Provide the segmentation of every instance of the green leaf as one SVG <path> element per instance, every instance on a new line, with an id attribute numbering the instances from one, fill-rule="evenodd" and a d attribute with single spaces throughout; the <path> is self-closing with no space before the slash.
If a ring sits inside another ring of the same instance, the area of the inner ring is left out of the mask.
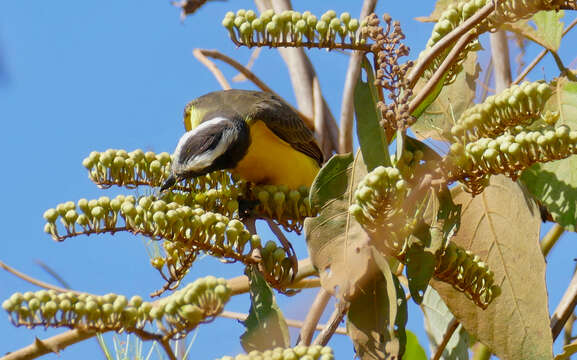
<path id="1" fill-rule="evenodd" d="M 253 266 L 247 266 L 245 273 L 249 277 L 251 305 L 248 317 L 242 324 L 246 327 L 246 331 L 241 337 L 241 343 L 244 349 L 247 353 L 253 350 L 263 351 L 277 347 L 290 347 L 290 337 L 287 324 L 281 311 L 276 302 L 272 290 L 262 276 L 262 274 Z"/>
<path id="2" fill-rule="evenodd" d="M 356 130 L 364 160 L 368 170 L 368 172 L 381 165 L 384 166 L 390 166 L 390 158 L 383 128 L 380 123 L 381 116 L 377 108 L 378 97 L 376 88 L 374 84 L 374 76 L 372 68 L 366 57 L 364 57 L 361 70 L 365 70 L 367 77 L 367 82 L 362 82 L 362 76 L 360 76 L 356 85 L 354 95 L 354 103 L 356 118 Z"/>
<path id="3" fill-rule="evenodd" d="M 536 164 L 522 173 L 521 179 L 531 194 L 543 204 L 551 214 L 553 219 L 569 231 L 576 231 L 577 219 L 577 171 L 577 154 L 565 159 L 542 164 Z M 560 117 L 558 124 L 564 124 L 577 131 L 577 83 L 561 77 L 556 84 L 556 90 L 544 108 L 550 111 L 559 111 Z"/>
<path id="4" fill-rule="evenodd" d="M 502 29 L 511 31 L 525 37 L 549 50 L 556 52 L 559 48 L 563 33 L 564 24 L 561 20 L 564 16 L 564 11 L 540 11 L 533 16 L 532 19 L 536 27 L 532 27 L 529 20 L 523 20 L 513 23 L 503 24 Z"/>
<path id="5" fill-rule="evenodd" d="M 407 337 L 407 341 L 405 349 L 405 353 L 403 355 L 402 360 L 427 360 L 427 356 L 425 351 L 419 342 L 417 337 L 412 331 L 406 330 Z"/>
<path id="6" fill-rule="evenodd" d="M 305 230 L 308 249 L 313 264 L 319 271 L 321 284 L 326 290 L 342 299 L 354 297 L 365 279 L 370 278 L 376 271 L 372 262 L 370 251 L 368 247 L 369 239 L 367 234 L 351 215 L 348 210 L 353 200 L 354 192 L 359 182 L 368 173 L 359 151 L 355 157 L 350 154 L 333 156 L 323 167 L 317 176 L 311 188 L 310 197 L 311 204 L 320 209 L 318 217 L 305 219 Z"/>
<path id="7" fill-rule="evenodd" d="M 484 311 L 478 307 L 463 294 L 448 284 L 434 280 L 430 283 L 439 293 L 451 311 L 462 324 L 467 331 L 489 347 L 501 359 L 552 359 L 552 343 L 545 276 L 545 262 L 539 246 L 540 214 L 537 206 L 518 184 L 503 176 L 492 176 L 488 188 L 474 198 L 461 187 L 453 188 L 453 198 L 457 204 L 462 204 L 461 225 L 457 234 L 452 239 L 456 244 L 477 255 L 494 273 L 495 283 L 500 285 L 501 293 Z"/>
<path id="8" fill-rule="evenodd" d="M 425 329 L 429 339 L 430 347 L 430 351 L 433 355 L 442 341 L 448 327 L 454 317 L 437 292 L 433 288 L 429 287 L 426 292 L 421 306 L 424 315 Z M 443 359 L 468 360 L 468 349 L 470 341 L 469 336 L 460 324 L 448 342 L 443 352 Z"/>
<path id="9" fill-rule="evenodd" d="M 422 109 L 420 114 L 416 111 L 413 115 L 420 116 L 417 121 L 411 128 L 414 133 L 420 138 L 426 138 L 430 137 L 437 140 L 448 140 L 450 135 L 450 129 L 465 110 L 473 104 L 475 98 L 476 88 L 476 80 L 478 77 L 480 69 L 477 63 L 477 56 L 475 52 L 470 52 L 463 64 L 463 70 L 457 76 L 456 80 L 451 84 L 439 89 L 438 96 L 428 98 L 428 104 L 424 101 L 421 107 L 426 105 L 426 110 Z M 418 91 L 419 82 L 415 88 L 415 92 Z"/>
<path id="10" fill-rule="evenodd" d="M 406 340 L 405 327 L 407 319 L 406 312 L 406 304 L 404 292 L 398 280 L 391 272 L 389 265 L 386 260 L 375 248 L 371 249 L 375 262 L 381 271 L 376 274 L 365 286 L 362 291 L 351 302 L 347 318 L 347 332 L 353 342 L 358 356 L 362 359 L 399 359 L 404 352 Z"/>

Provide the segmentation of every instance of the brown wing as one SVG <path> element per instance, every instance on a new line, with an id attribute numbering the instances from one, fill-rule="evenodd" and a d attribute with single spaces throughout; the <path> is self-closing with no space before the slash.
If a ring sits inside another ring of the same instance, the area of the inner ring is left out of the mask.
<path id="1" fill-rule="evenodd" d="M 220 115 L 226 115 L 237 114 L 246 120 L 247 117 L 256 120 L 262 120 L 273 133 L 299 151 L 312 158 L 321 166 L 324 160 L 322 152 L 315 141 L 313 133 L 306 126 L 300 117 L 283 101 L 270 93 L 244 90 L 227 90 L 207 94 L 190 103 L 196 109 L 202 118 L 201 122 Z"/>
<path id="2" fill-rule="evenodd" d="M 313 159 L 321 166 L 324 160 L 322 152 L 314 139 L 314 134 L 306 126 L 302 120 L 289 106 L 276 96 L 266 93 L 260 93 L 263 94 L 261 101 L 257 102 L 250 116 L 256 120 L 262 120 L 273 133 L 289 144 L 295 149 L 305 154 Z"/>

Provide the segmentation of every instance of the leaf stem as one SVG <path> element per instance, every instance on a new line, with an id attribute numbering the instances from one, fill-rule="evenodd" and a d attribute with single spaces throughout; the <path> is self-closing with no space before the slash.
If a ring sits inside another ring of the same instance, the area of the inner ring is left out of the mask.
<path id="1" fill-rule="evenodd" d="M 317 337 L 314 342 L 314 345 L 320 345 L 325 346 L 328 342 L 337 329 L 339 324 L 343 319 L 349 308 L 349 303 L 339 302 L 337 305 L 325 327 Z"/>
<path id="2" fill-rule="evenodd" d="M 441 342 L 437 348 L 433 357 L 432 356 L 432 360 L 439 360 L 443 354 L 444 351 L 449 341 L 456 330 L 459 326 L 460 325 L 459 321 L 455 318 L 453 318 L 449 324 Z"/>
<path id="3" fill-rule="evenodd" d="M 459 39 L 459 40 L 455 45 L 434 74 L 427 82 L 411 102 L 409 108 L 409 113 L 413 113 L 416 108 L 420 105 L 435 88 L 438 82 L 442 80 L 445 74 L 457 60 L 460 52 L 465 48 L 467 44 L 477 36 L 474 32 L 469 32 L 469 33 Z"/>
<path id="4" fill-rule="evenodd" d="M 555 223 L 543 238 L 540 243 L 542 252 L 546 258 L 552 248 L 564 232 L 565 231 L 563 227 L 557 223 Z"/>
<path id="5" fill-rule="evenodd" d="M 558 68 L 559 68 L 561 75 L 565 75 L 569 80 L 573 81 L 577 81 L 577 77 L 572 73 L 570 69 L 566 68 L 558 54 L 554 51 L 551 51 L 551 55 L 552 55 Z"/>
<path id="6" fill-rule="evenodd" d="M 544 57 L 549 51 L 548 49 L 543 49 L 543 50 L 522 72 L 515 80 L 512 84 L 519 84 L 528 74 Z M 563 32 L 563 36 L 565 36 L 571 29 L 577 25 L 577 18 L 571 22 L 571 23 Z"/>
<path id="7" fill-rule="evenodd" d="M 410 88 L 413 88 L 416 83 L 433 60 L 435 58 L 446 48 L 450 46 L 453 42 L 460 38 L 479 23 L 492 13 L 496 6 L 493 1 L 489 1 L 486 5 L 477 11 L 476 13 L 446 35 L 430 49 L 425 58 L 421 62 L 420 60 L 409 75 L 408 83 Z"/>
<path id="8" fill-rule="evenodd" d="M 297 344 L 301 345 L 310 346 L 313 336 L 314 330 L 318 328 L 318 323 L 321 317 L 324 312 L 329 301 L 331 297 L 331 294 L 321 287 L 318 292 L 316 297 L 310 308 L 303 324 L 299 335 L 299 339 L 297 340 Z"/>

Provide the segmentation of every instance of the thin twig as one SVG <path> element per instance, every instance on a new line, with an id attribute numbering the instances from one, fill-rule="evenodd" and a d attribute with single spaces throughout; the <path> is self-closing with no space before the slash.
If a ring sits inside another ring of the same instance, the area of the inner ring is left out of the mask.
<path id="1" fill-rule="evenodd" d="M 361 65 L 364 54 L 364 52 L 358 51 L 354 51 L 350 57 L 344 85 L 341 107 L 339 141 L 338 153 L 345 153 L 352 152 L 353 148 L 353 137 L 354 101 L 354 92 L 356 84 L 360 75 Z M 363 19 L 374 11 L 377 1 L 378 0 L 364 0 L 359 19 Z"/>
<path id="2" fill-rule="evenodd" d="M 314 341 L 314 345 L 320 345 L 325 346 L 328 342 L 339 326 L 340 323 L 343 319 L 349 308 L 349 303 L 339 302 L 337 305 L 328 322 L 324 328 Z"/>
<path id="3" fill-rule="evenodd" d="M 73 290 L 62 288 L 36 279 L 17 270 L 13 268 L 1 261 L 0 262 L 0 268 L 1 268 L 18 277 L 32 284 L 43 288 L 48 289 L 54 290 L 58 292 L 69 292 L 74 293 L 79 295 L 86 293 Z"/>
<path id="4" fill-rule="evenodd" d="M 450 46 L 455 41 L 460 38 L 484 19 L 492 13 L 496 5 L 493 1 L 490 1 L 472 16 L 458 26 L 445 36 L 431 48 L 429 49 L 425 58 L 418 62 L 409 75 L 408 83 L 410 88 L 414 87 L 414 86 L 423 73 L 428 67 L 433 60 L 435 58 L 446 48 Z"/>
<path id="5" fill-rule="evenodd" d="M 453 318 L 449 324 L 441 342 L 438 346 L 433 357 L 432 356 L 432 360 L 439 360 L 443 354 L 444 351 L 448 343 L 455 331 L 458 327 L 460 323 L 459 322 L 456 318 Z"/>
<path id="6" fill-rule="evenodd" d="M 258 88 L 265 92 L 268 92 L 280 98 L 283 98 L 267 85 L 257 76 L 251 71 L 241 64 L 235 60 L 227 56 L 216 50 L 202 49 L 194 49 L 206 57 L 208 57 L 223 61 L 224 62 L 237 70 L 249 80 L 255 84 Z M 314 129 L 314 124 L 312 118 L 304 114 L 297 109 L 293 107 L 289 104 L 294 111 L 302 118 L 305 123 L 311 130 Z"/>
<path id="7" fill-rule="evenodd" d="M 252 52 L 248 62 L 244 67 L 244 69 L 251 71 L 252 68 L 256 60 L 259 56 L 262 49 L 261 47 L 257 47 Z M 233 82 L 242 82 L 248 80 L 247 76 L 243 73 L 239 71 L 239 74 L 235 75 L 232 79 Z"/>
<path id="8" fill-rule="evenodd" d="M 573 312 L 577 303 L 577 272 L 574 274 L 572 279 L 562 298 L 554 312 L 554 313 L 551 319 L 551 326 L 553 337 L 555 340 L 563 328 L 566 322 L 570 316 Z"/>
<path id="9" fill-rule="evenodd" d="M 410 103 L 409 113 L 412 113 L 426 98 L 434 89 L 438 82 L 442 80 L 444 75 L 454 64 L 457 60 L 460 53 L 472 39 L 473 39 L 477 36 L 472 32 L 471 32 L 460 38 L 460 40 L 455 45 L 444 60 L 443 62 L 433 75 Z"/>
<path id="10" fill-rule="evenodd" d="M 546 257 L 552 248 L 556 243 L 564 232 L 565 231 L 563 227 L 557 223 L 555 223 L 543 238 L 540 243 L 542 252 L 545 257 Z"/>
<path id="11" fill-rule="evenodd" d="M 301 329 L 299 336 L 299 340 L 297 340 L 297 345 L 301 345 L 310 346 L 313 336 L 314 330 L 319 328 L 318 323 L 331 297 L 331 294 L 321 287 L 318 292 L 316 297 L 309 310 Z"/>
<path id="12" fill-rule="evenodd" d="M 235 60 L 227 56 L 216 50 L 204 49 L 197 49 L 193 50 L 207 57 L 208 57 L 223 61 L 238 71 L 263 91 L 268 92 L 280 97 L 276 92 L 275 92 L 259 78 L 250 70 Z"/>
<path id="13" fill-rule="evenodd" d="M 71 288 L 69 284 L 53 269 L 41 260 L 35 260 L 36 264 L 38 265 L 56 280 L 63 287 L 67 289 Z"/>
<path id="14" fill-rule="evenodd" d="M 69 346 L 97 335 L 94 331 L 74 329 L 43 340 L 36 338 L 34 343 L 13 352 L 11 352 L 0 358 L 0 360 L 27 360 L 36 358 L 49 353 L 57 353 Z"/>
<path id="15" fill-rule="evenodd" d="M 493 67 L 492 58 L 490 58 L 486 69 L 485 72 L 483 81 L 481 83 L 482 88 L 483 86 L 483 90 L 480 97 L 480 100 L 483 101 L 487 98 L 490 87 L 490 80 L 492 75 L 493 69 Z"/>
<path id="16" fill-rule="evenodd" d="M 570 343 L 574 340 L 572 335 L 573 329 L 574 324 L 577 319 L 576 314 L 572 313 L 569 318 L 564 327 L 564 339 L 563 341 L 564 345 L 568 345 Z"/>
<path id="17" fill-rule="evenodd" d="M 217 316 L 223 318 L 234 319 L 242 321 L 245 321 L 248 315 L 244 313 L 233 312 L 229 311 L 223 311 Z M 302 321 L 291 319 L 284 319 L 289 327 L 297 328 L 301 328 L 304 326 L 304 322 Z M 337 334 L 346 335 L 346 328 L 340 327 L 334 332 Z M 321 324 L 316 326 L 317 327 L 313 330 L 320 331 L 324 328 L 325 324 Z"/>
<path id="18" fill-rule="evenodd" d="M 199 61 L 209 69 L 215 77 L 223 89 L 225 90 L 232 89 L 229 83 L 226 79 L 224 75 L 216 65 L 204 55 L 200 49 L 194 49 L 193 54 Z"/>
<path id="19" fill-rule="evenodd" d="M 512 84 L 519 84 L 529 73 L 545 56 L 549 51 L 548 49 L 543 49 L 543 50 L 521 73 L 515 80 Z M 563 32 L 562 36 L 565 36 L 571 29 L 577 25 L 577 18 L 573 20 L 569 26 L 567 26 Z"/>
<path id="20" fill-rule="evenodd" d="M 177 358 L 173 351 L 173 350 L 170 345 L 169 340 L 168 338 L 161 338 L 163 339 L 159 339 L 158 341 L 164 350 L 170 360 L 177 360 Z"/>

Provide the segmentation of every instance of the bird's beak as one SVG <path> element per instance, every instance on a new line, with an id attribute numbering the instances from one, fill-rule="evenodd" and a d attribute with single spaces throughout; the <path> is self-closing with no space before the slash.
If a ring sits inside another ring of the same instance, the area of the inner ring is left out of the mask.
<path id="1" fill-rule="evenodd" d="M 170 188 L 175 185 L 175 184 L 177 180 L 175 176 L 174 175 L 170 175 L 163 184 L 160 189 L 161 192 Z"/>

